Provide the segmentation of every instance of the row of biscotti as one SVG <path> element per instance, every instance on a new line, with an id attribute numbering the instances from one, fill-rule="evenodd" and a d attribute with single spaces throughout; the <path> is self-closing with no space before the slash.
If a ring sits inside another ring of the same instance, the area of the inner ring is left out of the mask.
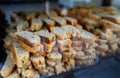
<path id="1" fill-rule="evenodd" d="M 103 56 L 114 54 L 116 54 L 116 52 L 119 52 L 119 43 L 120 45 L 119 40 L 120 42 L 119 35 L 120 29 L 119 25 L 119 21 L 120 15 L 117 13 L 119 13 L 119 9 L 111 7 L 97 7 L 94 6 L 90 7 L 82 7 L 70 9 L 69 9 L 68 13 L 69 12 L 68 16 L 71 16 L 77 18 L 77 19 L 81 25 L 82 24 L 84 27 L 82 27 L 89 31 L 93 33 L 98 36 L 99 36 L 99 38 L 96 42 L 100 45 L 97 47 L 96 46 L 96 51 L 98 55 Z M 77 15 L 79 16 L 75 17 L 77 13 Z M 76 11 L 79 10 L 78 12 Z"/>
<path id="2" fill-rule="evenodd" d="M 51 75 L 55 72 L 58 74 L 62 72 L 64 72 L 68 71 L 72 69 L 77 65 L 81 66 L 82 65 L 89 65 L 94 63 L 95 59 L 95 55 L 94 48 L 92 47 L 90 47 L 94 42 L 96 40 L 96 36 L 84 30 L 80 27 L 74 28 L 76 27 L 69 25 L 67 25 L 63 27 L 52 27 L 50 32 L 42 30 L 35 32 L 24 31 L 13 33 L 12 32 L 12 36 L 10 32 L 8 35 L 4 40 L 6 49 L 8 49 L 8 56 L 9 54 L 11 55 L 16 67 L 17 72 L 23 76 L 21 77 L 29 77 L 29 75 L 27 75 L 23 72 L 31 70 L 35 67 L 35 69 L 39 70 L 40 74 L 45 75 Z M 3 72 L 3 74 L 0 74 L 4 77 L 9 75 L 12 71 L 10 71 L 6 76 Z M 4 71 L 4 65 L 1 71 L 1 72 Z M 16 38 L 15 40 L 15 42 L 13 38 Z M 5 72 L 8 72 L 6 69 Z M 33 66 L 31 64 L 32 62 Z M 17 42 L 16 40 L 17 39 Z"/>
<path id="3" fill-rule="evenodd" d="M 10 25 L 11 28 L 16 28 L 18 32 L 19 31 L 29 30 L 32 31 L 37 31 L 43 28 L 46 29 L 46 28 L 50 29 L 50 28 L 55 26 L 57 25 L 61 26 L 69 24 L 71 25 L 75 25 L 73 26 L 77 25 L 77 20 L 73 18 L 69 17 L 62 17 L 58 15 L 55 11 L 50 11 L 49 15 L 47 15 L 43 12 L 42 11 L 38 12 L 34 12 L 34 11 L 31 12 L 27 11 L 29 12 L 24 12 L 12 13 L 11 17 L 13 20 L 11 24 Z"/>

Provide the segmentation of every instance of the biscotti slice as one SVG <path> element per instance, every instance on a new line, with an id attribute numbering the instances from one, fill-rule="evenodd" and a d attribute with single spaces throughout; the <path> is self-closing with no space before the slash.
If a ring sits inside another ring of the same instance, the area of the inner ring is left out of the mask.
<path id="1" fill-rule="evenodd" d="M 120 24 L 120 15 L 104 15 L 100 18 L 104 19 L 109 20 L 116 23 Z"/>
<path id="2" fill-rule="evenodd" d="M 67 38 L 67 32 L 61 28 L 59 27 L 51 27 L 51 32 L 55 34 L 57 39 L 63 40 Z"/>
<path id="3" fill-rule="evenodd" d="M 120 28 L 119 24 L 117 24 L 105 19 L 101 19 L 103 20 L 100 20 L 99 24 L 106 28 L 108 28 L 114 31 L 119 31 L 120 29 Z"/>
<path id="4" fill-rule="evenodd" d="M 0 75 L 4 78 L 11 74 L 15 67 L 15 63 L 13 62 L 11 57 L 9 56 L 11 55 L 7 55 L 6 61 L 5 62 L 1 70 L 0 71 Z"/>
<path id="5" fill-rule="evenodd" d="M 79 29 L 81 34 L 81 39 L 86 42 L 94 42 L 97 38 L 98 37 L 93 34 L 83 29 Z"/>
<path id="6" fill-rule="evenodd" d="M 14 41 L 13 43 L 13 47 L 15 55 L 15 59 L 17 67 L 20 68 L 31 68 L 31 63 L 29 59 L 29 52 L 23 48 L 21 46 L 18 42 L 19 41 Z"/>
<path id="7" fill-rule="evenodd" d="M 77 37 L 76 36 L 78 33 L 80 36 L 80 31 L 78 29 L 71 25 L 66 25 L 61 28 L 66 31 L 69 38 Z"/>
<path id="8" fill-rule="evenodd" d="M 52 61 L 56 62 L 60 62 L 62 58 L 62 55 L 58 52 L 52 52 L 48 54 L 47 53 L 47 58 Z"/>
<path id="9" fill-rule="evenodd" d="M 96 21 L 88 18 L 83 18 L 81 21 L 82 24 L 86 26 L 97 26 L 98 24 Z"/>
<path id="10" fill-rule="evenodd" d="M 54 21 L 50 19 L 45 15 L 44 14 L 40 14 L 38 18 L 39 19 L 40 19 L 46 24 L 49 29 L 51 29 L 49 28 L 55 26 L 55 21 Z"/>
<path id="11" fill-rule="evenodd" d="M 37 31 L 41 29 L 43 24 L 43 22 L 39 19 L 35 18 L 31 20 L 30 25 L 30 30 L 33 31 Z"/>
<path id="12" fill-rule="evenodd" d="M 27 21 L 20 21 L 17 23 L 16 30 L 17 28 L 17 32 L 23 31 L 28 29 L 29 25 Z"/>
<path id="13" fill-rule="evenodd" d="M 57 45 L 61 52 L 66 51 L 70 51 L 71 49 L 72 41 L 70 39 L 66 39 L 64 40 L 57 40 Z"/>
<path id="14" fill-rule="evenodd" d="M 12 72 L 7 78 L 20 78 L 20 77 L 17 72 L 16 70 Z"/>
<path id="15" fill-rule="evenodd" d="M 52 41 L 54 42 L 49 43 L 51 44 L 43 43 L 45 52 L 51 52 L 53 47 L 55 46 L 56 42 L 57 41 Z"/>
<path id="16" fill-rule="evenodd" d="M 38 35 L 34 35 L 33 33 L 25 31 L 20 31 L 22 32 L 18 32 L 16 33 L 17 37 L 18 40 L 23 48 L 30 52 L 35 53 L 39 51 L 40 49 L 39 45 L 40 47 L 40 37 Z"/>
<path id="17" fill-rule="evenodd" d="M 44 42 L 49 44 L 54 41 L 56 40 L 54 39 L 56 39 L 54 34 L 50 32 L 47 32 L 43 30 L 41 30 L 34 33 L 38 35 L 41 37 L 41 41 L 45 41 Z"/>
<path id="18" fill-rule="evenodd" d="M 56 21 L 56 22 L 58 25 L 63 26 L 67 24 L 67 23 L 65 19 L 65 18 L 58 16 L 53 16 L 55 17 L 50 16 L 50 20 L 51 19 L 55 21 Z"/>
<path id="19" fill-rule="evenodd" d="M 35 57 L 31 56 L 30 58 L 32 62 L 32 63 L 36 69 L 40 71 L 41 73 L 44 69 L 45 71 L 46 66 L 45 62 L 45 58 L 43 56 Z"/>
<path id="20" fill-rule="evenodd" d="M 74 26 L 77 25 L 77 20 L 73 18 L 69 17 L 65 17 L 65 18 L 67 21 L 67 23 Z"/>
<path id="21" fill-rule="evenodd" d="M 56 22 L 50 19 L 45 19 L 42 21 L 44 21 L 46 25 L 50 30 L 50 28 L 55 26 L 56 23 L 54 23 Z"/>

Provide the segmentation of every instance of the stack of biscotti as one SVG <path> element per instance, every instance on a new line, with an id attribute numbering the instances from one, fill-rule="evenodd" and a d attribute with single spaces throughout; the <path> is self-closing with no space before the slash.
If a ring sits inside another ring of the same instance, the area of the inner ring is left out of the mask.
<path id="1" fill-rule="evenodd" d="M 71 58 L 71 51 L 72 47 L 71 46 L 72 42 L 70 38 L 68 36 L 67 31 L 66 31 L 60 27 L 52 27 L 51 30 L 51 32 L 55 34 L 56 38 L 56 47 L 53 48 L 53 52 L 55 50 L 56 52 L 58 47 L 58 50 L 59 54 L 60 52 L 59 57 L 61 53 L 62 56 L 61 61 L 61 63 L 56 65 L 55 68 L 58 73 L 57 74 L 65 70 L 66 71 L 68 71 L 73 68 L 70 66 L 70 63 L 68 67 L 70 68 L 69 69 L 65 66 L 68 65 L 65 63 L 69 62 L 69 58 Z M 58 69 L 59 67 L 60 69 L 61 70 Z M 64 67 L 61 67 L 62 66 Z"/>
<path id="2" fill-rule="evenodd" d="M 13 50 L 14 48 L 13 56 L 15 57 L 14 60 L 16 64 L 19 75 L 20 74 L 25 70 L 27 69 L 31 69 L 32 68 L 30 59 L 29 58 L 30 55 L 28 51 L 21 47 L 21 46 L 17 40 L 15 41 L 13 41 Z"/>
<path id="3" fill-rule="evenodd" d="M 38 19 L 42 20 L 44 22 L 48 29 L 49 28 L 50 30 L 50 27 L 56 26 L 55 25 L 56 22 L 49 18 L 48 17 L 48 16 L 42 13 L 40 15 L 39 13 Z"/>
<path id="4" fill-rule="evenodd" d="M 97 36 L 96 36 L 93 34 L 81 28 L 78 28 L 80 32 L 80 38 L 79 36 L 73 39 L 73 45 L 72 45 L 74 49 L 77 53 L 76 58 L 75 56 L 76 62 L 75 60 L 76 65 L 89 65 L 93 64 L 95 60 L 94 59 L 96 58 L 95 47 L 97 46 L 95 42 L 97 40 Z"/>
<path id="5" fill-rule="evenodd" d="M 52 49 L 56 44 L 56 38 L 54 34 L 48 31 L 42 30 L 35 32 L 35 34 L 40 36 L 41 40 L 41 42 L 44 46 L 45 50 L 45 52 L 49 52 L 48 53 L 52 51 Z"/>
<path id="6" fill-rule="evenodd" d="M 58 74 L 57 75 L 63 72 L 66 72 L 74 69 L 76 65 L 80 65 L 78 66 L 85 65 L 89 65 L 94 63 L 96 54 L 95 56 L 94 48 L 95 44 L 94 43 L 96 39 L 96 37 L 90 33 L 84 30 L 81 26 L 77 24 L 77 20 L 73 18 L 66 16 L 68 17 L 63 17 L 58 15 L 55 11 L 50 11 L 49 15 L 43 12 L 30 12 L 30 15 L 29 12 L 17 12 L 12 15 L 12 19 L 13 19 L 12 23 L 10 25 L 9 29 L 6 29 L 7 34 L 5 39 L 4 40 L 7 54 L 10 55 L 12 60 L 15 64 L 16 68 L 7 75 L 9 77 L 19 76 L 24 78 L 26 77 L 30 78 L 39 77 L 38 73 L 43 76 L 49 76 L 54 74 Z"/>
<path id="7" fill-rule="evenodd" d="M 77 28 L 71 25 L 66 25 L 62 27 L 62 30 L 66 31 L 66 34 L 67 34 L 67 38 L 69 38 L 70 39 L 70 42 L 67 43 L 70 43 L 69 46 L 65 45 L 65 47 L 68 47 L 69 49 L 65 51 L 61 51 L 62 54 L 63 56 L 62 60 L 64 62 L 64 65 L 66 69 L 66 71 L 68 71 L 75 68 L 75 57 L 76 57 L 77 53 L 74 49 L 72 45 L 73 42 L 75 42 L 73 41 L 73 38 L 75 38 L 77 35 L 80 36 L 80 33 L 79 30 L 76 29 Z M 71 46 L 69 47 L 69 46 Z M 71 47 L 71 48 L 70 48 Z"/>
<path id="8" fill-rule="evenodd" d="M 11 78 L 15 77 L 19 78 L 20 76 L 24 78 L 26 77 L 31 78 L 33 78 L 35 75 L 35 70 L 37 72 L 32 66 L 30 58 L 30 54 L 29 51 L 25 50 L 19 43 L 17 40 L 13 40 L 11 44 L 11 49 L 7 50 L 7 55 L 8 53 L 6 61 L 1 70 L 1 76 L 4 77 Z"/>
<path id="9" fill-rule="evenodd" d="M 96 42 L 97 45 L 100 45 L 95 48 L 97 55 L 104 56 L 116 54 L 116 51 L 119 52 L 118 49 L 119 51 L 119 43 L 120 45 L 119 40 L 120 42 L 119 35 L 120 30 L 119 25 L 119 17 L 120 15 L 118 13 L 120 12 L 119 9 L 112 7 L 99 7 L 94 6 L 90 7 L 81 7 L 68 9 L 68 16 L 75 17 L 82 26 L 83 24 L 83 28 L 86 29 L 86 30 L 91 32 L 99 37 L 99 38 Z M 77 18 L 76 16 L 77 14 Z"/>
<path id="10" fill-rule="evenodd" d="M 53 68 L 54 71 L 50 72 L 50 73 L 47 74 L 49 75 L 53 75 L 54 73 L 55 72 L 57 75 L 61 73 L 62 71 L 62 61 L 61 63 L 62 55 L 58 52 L 52 52 L 48 54 L 47 53 L 47 57 L 46 61 L 47 67 L 52 68 Z"/>

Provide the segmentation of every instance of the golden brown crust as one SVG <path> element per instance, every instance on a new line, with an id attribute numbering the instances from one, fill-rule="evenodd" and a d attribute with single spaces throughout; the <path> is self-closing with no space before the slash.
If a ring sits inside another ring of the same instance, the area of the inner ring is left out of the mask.
<path id="1" fill-rule="evenodd" d="M 17 39 L 21 41 L 19 42 L 22 42 L 27 45 L 31 47 L 34 47 L 33 43 L 32 43 L 28 40 L 18 35 L 17 34 Z"/>
<path id="2" fill-rule="evenodd" d="M 19 42 L 20 44 L 23 48 L 32 53 L 35 53 L 39 51 L 39 47 L 31 47 L 25 44 L 24 42 L 20 41 Z"/>

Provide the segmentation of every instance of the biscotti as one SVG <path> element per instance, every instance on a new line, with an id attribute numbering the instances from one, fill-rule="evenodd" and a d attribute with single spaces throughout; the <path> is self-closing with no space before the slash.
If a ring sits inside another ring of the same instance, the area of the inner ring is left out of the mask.
<path id="1" fill-rule="evenodd" d="M 50 16 L 50 19 L 54 20 L 54 22 L 55 20 L 57 24 L 61 26 L 63 26 L 67 24 L 66 20 L 62 17 L 58 16 L 53 16 L 55 17 Z"/>
<path id="2" fill-rule="evenodd" d="M 59 27 L 51 27 L 51 32 L 55 34 L 57 39 L 63 40 L 67 38 L 67 32 L 61 28 Z"/>
<path id="3" fill-rule="evenodd" d="M 37 18 L 40 19 L 41 19 L 50 30 L 50 27 L 56 26 L 54 25 L 56 24 L 55 21 L 52 20 L 47 17 L 46 15 L 42 14 Z"/>
<path id="4" fill-rule="evenodd" d="M 18 41 L 19 41 L 22 47 L 30 52 L 33 52 L 34 53 L 39 51 L 40 49 L 39 45 L 40 47 L 40 37 L 38 35 L 34 35 L 33 33 L 26 31 L 20 31 L 22 32 L 18 32 L 16 33 Z"/>
<path id="5" fill-rule="evenodd" d="M 80 30 L 82 40 L 86 42 L 94 42 L 97 38 L 98 37 L 93 34 L 83 29 L 79 29 L 79 32 Z"/>
<path id="6" fill-rule="evenodd" d="M 17 31 L 17 32 L 27 30 L 29 26 L 28 22 L 26 21 L 19 21 L 16 27 Z"/>
<path id="7" fill-rule="evenodd" d="M 14 51 L 16 64 L 18 68 L 31 68 L 31 61 L 29 59 L 29 52 L 23 48 L 22 48 L 18 42 L 19 41 L 14 41 L 13 43 L 13 47 Z"/>
<path id="8" fill-rule="evenodd" d="M 57 45 L 61 52 L 66 51 L 71 51 L 71 49 L 72 41 L 70 39 L 66 39 L 64 40 L 57 40 Z"/>
<path id="9" fill-rule="evenodd" d="M 77 36 L 78 33 L 80 36 L 80 31 L 78 29 L 71 25 L 66 25 L 62 27 L 63 30 L 67 32 L 67 33 L 68 38 L 73 38 Z"/>
<path id="10" fill-rule="evenodd" d="M 37 31 L 41 29 L 43 24 L 43 22 L 39 19 L 35 19 L 35 18 L 31 20 L 30 25 L 30 30 L 33 31 Z"/>
<path id="11" fill-rule="evenodd" d="M 47 57 L 49 59 L 55 62 L 60 62 L 62 58 L 62 55 L 58 52 L 52 52 L 48 54 Z"/>
<path id="12" fill-rule="evenodd" d="M 0 69 L 0 73 L 2 77 L 6 77 L 11 74 L 15 67 L 15 62 L 13 62 L 11 57 L 9 56 L 11 55 L 7 55 L 6 61 L 5 62 L 1 70 Z"/>
<path id="13" fill-rule="evenodd" d="M 32 63 L 37 70 L 39 70 L 39 72 L 43 73 L 46 68 L 45 59 L 43 56 L 36 57 L 32 56 L 30 58 L 32 62 Z"/>
<path id="14" fill-rule="evenodd" d="M 44 42 L 49 44 L 54 41 L 55 41 L 56 38 L 54 34 L 50 32 L 47 32 L 43 30 L 41 30 L 34 33 L 38 35 L 41 37 L 41 41 L 45 41 Z"/>

